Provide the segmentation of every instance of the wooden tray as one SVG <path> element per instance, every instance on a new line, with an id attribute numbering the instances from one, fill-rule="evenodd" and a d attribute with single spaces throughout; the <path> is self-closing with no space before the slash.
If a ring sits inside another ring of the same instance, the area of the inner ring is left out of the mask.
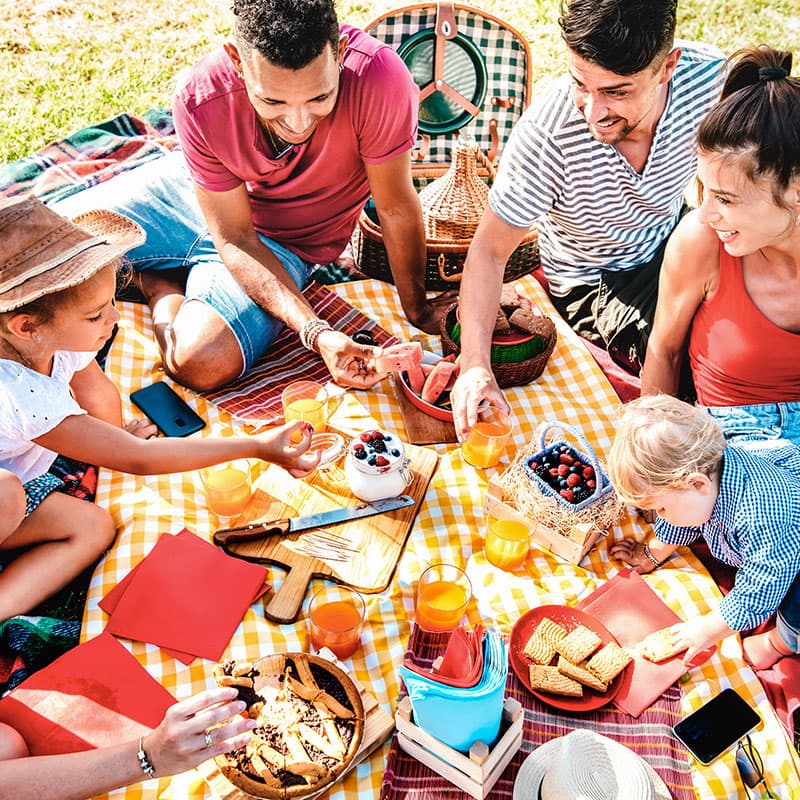
<path id="1" fill-rule="evenodd" d="M 413 405 L 406 396 L 398 383 L 399 379 L 395 376 L 393 380 L 395 392 L 403 419 L 406 433 L 405 441 L 414 444 L 424 444 L 457 443 L 457 437 L 453 423 L 439 420 L 425 413 Z"/>
<path id="2" fill-rule="evenodd" d="M 269 536 L 261 540 L 231 545 L 229 552 L 247 560 L 278 565 L 289 570 L 277 592 L 266 596 L 265 611 L 267 618 L 280 623 L 290 623 L 297 620 L 311 577 L 327 578 L 365 593 L 384 591 L 389 584 L 438 461 L 437 453 L 429 449 L 406 445 L 406 454 L 413 479 L 406 492 L 415 499 L 415 504 L 394 511 L 330 526 L 325 530 L 342 538 L 342 547 L 324 546 L 313 555 L 303 552 L 318 531 L 306 532 L 285 537 Z M 303 515 L 360 503 L 349 491 L 340 464 L 314 474 L 312 479 L 298 481 L 279 468 L 270 467 L 259 481 L 252 500 L 235 524 Z"/>
<path id="3" fill-rule="evenodd" d="M 360 693 L 365 715 L 365 723 L 361 744 L 355 757 L 339 780 L 356 766 L 367 758 L 387 739 L 394 729 L 394 719 L 379 704 L 377 700 L 334 655 L 329 649 L 323 648 L 318 655 L 329 660 L 347 673 Z M 252 800 L 252 796 L 230 783 L 221 773 L 214 760 L 211 759 L 196 767 L 210 787 L 215 798 L 219 800 Z M 327 786 L 319 793 L 307 796 L 304 800 L 311 800 L 333 787 Z"/>

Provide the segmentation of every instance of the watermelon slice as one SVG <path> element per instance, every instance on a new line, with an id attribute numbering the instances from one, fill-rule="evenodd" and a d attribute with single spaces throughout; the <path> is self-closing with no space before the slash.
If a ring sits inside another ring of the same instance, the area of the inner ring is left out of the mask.
<path id="1" fill-rule="evenodd" d="M 380 373 L 391 372 L 409 371 L 421 364 L 423 352 L 419 342 L 398 343 L 384 348 L 379 356 L 375 357 L 375 370 Z"/>
<path id="2" fill-rule="evenodd" d="M 407 382 L 412 392 L 417 395 L 420 395 L 426 378 L 426 373 L 423 368 L 422 363 L 411 368 L 406 371 L 406 376 Z"/>
<path id="3" fill-rule="evenodd" d="M 453 362 L 442 358 L 434 367 L 432 371 L 425 381 L 422 391 L 420 395 L 422 400 L 434 405 L 449 383 L 454 374 L 457 373 L 458 366 Z"/>

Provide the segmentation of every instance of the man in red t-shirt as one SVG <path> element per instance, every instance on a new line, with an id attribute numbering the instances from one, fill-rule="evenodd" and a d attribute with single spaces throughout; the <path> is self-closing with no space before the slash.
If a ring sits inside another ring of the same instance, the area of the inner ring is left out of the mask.
<path id="1" fill-rule="evenodd" d="M 425 299 L 425 235 L 419 200 L 411 178 L 411 151 L 416 139 L 418 88 L 396 51 L 355 28 L 338 23 L 332 0 L 234 0 L 234 38 L 181 76 L 172 107 L 181 150 L 112 180 L 102 203 L 138 221 L 148 233 L 146 244 L 128 254 L 150 306 L 166 371 L 178 381 L 197 390 L 214 389 L 238 377 L 265 351 L 284 324 L 300 333 L 301 342 L 321 355 L 336 382 L 365 389 L 381 378 L 369 364 L 375 348 L 359 345 L 318 318 L 301 293 L 312 265 L 331 262 L 344 251 L 366 200 L 372 195 L 381 223 L 386 249 L 401 302 L 411 323 L 433 333 L 446 302 Z"/>

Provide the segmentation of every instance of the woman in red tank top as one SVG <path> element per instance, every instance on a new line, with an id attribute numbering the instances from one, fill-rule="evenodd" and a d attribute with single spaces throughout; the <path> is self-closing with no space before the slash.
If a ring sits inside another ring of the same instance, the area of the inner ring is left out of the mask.
<path id="1" fill-rule="evenodd" d="M 791 77 L 792 54 L 763 46 L 738 52 L 729 61 L 730 70 L 719 103 L 709 112 L 698 131 L 698 176 L 701 202 L 699 208 L 686 215 L 670 238 L 661 271 L 657 308 L 642 375 L 642 394 L 660 391 L 677 394 L 680 369 L 687 347 L 698 400 L 718 419 L 729 439 L 787 438 L 800 445 L 800 79 Z"/>

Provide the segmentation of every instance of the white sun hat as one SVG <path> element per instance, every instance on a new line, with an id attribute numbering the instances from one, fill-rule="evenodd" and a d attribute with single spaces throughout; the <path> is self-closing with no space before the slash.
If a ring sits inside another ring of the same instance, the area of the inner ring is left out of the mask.
<path id="1" fill-rule="evenodd" d="M 589 730 L 575 730 L 570 733 L 539 746 L 527 757 L 521 766 L 514 785 L 513 800 L 672 800 L 672 796 L 662 780 L 648 763 L 630 749 L 606 737 Z"/>

